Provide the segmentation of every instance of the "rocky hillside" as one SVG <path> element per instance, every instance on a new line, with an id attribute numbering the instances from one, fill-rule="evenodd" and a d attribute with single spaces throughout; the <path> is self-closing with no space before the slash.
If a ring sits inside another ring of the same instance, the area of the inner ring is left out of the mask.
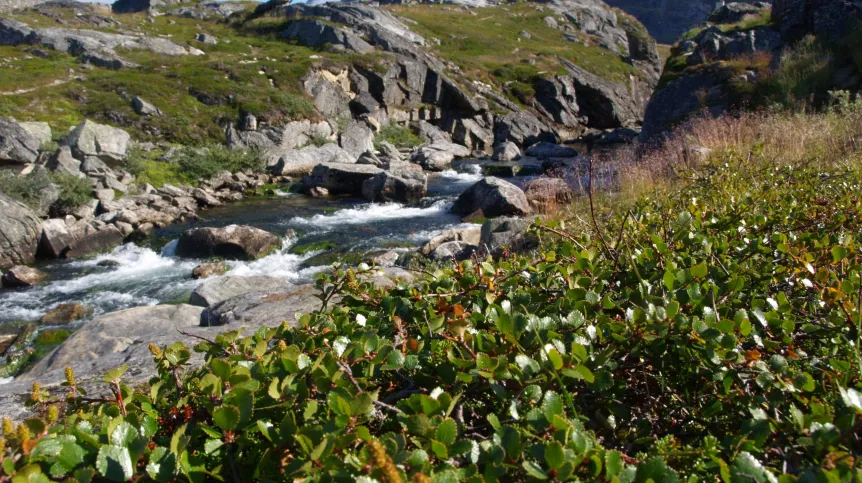
<path id="1" fill-rule="evenodd" d="M 658 42 L 666 44 L 673 44 L 686 32 L 694 27 L 704 24 L 711 13 L 725 2 L 718 0 L 609 0 L 608 4 L 621 9 L 633 15 L 644 24 L 651 34 Z M 764 3 L 751 0 L 743 3 Z"/>
<path id="2" fill-rule="evenodd" d="M 715 115 L 740 109 L 768 108 L 773 106 L 796 107 L 804 106 L 818 108 L 853 98 L 862 86 L 862 61 L 858 49 L 860 33 L 858 26 L 862 16 L 862 7 L 858 3 L 839 0 L 809 1 L 801 9 L 798 1 L 776 1 L 774 7 L 733 3 L 724 6 L 712 13 L 708 26 L 690 31 L 673 49 L 657 89 L 646 110 L 641 139 L 649 139 L 691 116 L 703 112 Z"/>

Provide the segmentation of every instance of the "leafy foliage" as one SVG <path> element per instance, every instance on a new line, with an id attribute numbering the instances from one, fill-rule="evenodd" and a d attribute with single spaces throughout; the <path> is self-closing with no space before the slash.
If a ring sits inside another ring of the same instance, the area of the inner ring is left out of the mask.
<path id="1" fill-rule="evenodd" d="M 852 168 L 765 166 L 731 153 L 701 171 L 689 173 L 693 183 L 667 199 L 643 199 L 593 234 L 567 232 L 564 225 L 536 225 L 543 242 L 537 253 L 487 261 L 474 260 L 432 273 L 418 285 L 383 290 L 361 280 L 369 267 L 336 270 L 320 279 L 322 310 L 302 316 L 295 327 L 262 328 L 248 338 L 231 331 L 194 348 L 205 354 L 204 366 L 185 370 L 191 354 L 183 344 L 151 349 L 160 374 L 138 392 L 122 383 L 123 367 L 104 377 L 112 397 L 87 400 L 68 371 L 68 399 L 56 402 L 36 384 L 32 404 L 45 415 L 17 428 L 7 421 L 4 472 L 19 479 L 74 478 L 82 482 L 96 476 L 121 482 L 145 474 L 155 480 L 266 480 L 425 481 L 570 480 L 593 481 L 859 481 L 861 468 L 856 459 L 862 436 L 862 309 L 862 255 L 854 235 L 860 232 L 860 175 Z M 66 417 L 59 422 L 56 408 L 66 404 Z"/>
<path id="2" fill-rule="evenodd" d="M 52 205 L 51 210 L 59 214 L 65 214 L 70 213 L 80 206 L 91 200 L 92 188 L 90 181 L 86 178 L 71 175 L 57 174 L 53 174 L 52 178 L 59 190 L 59 196 L 56 202 Z"/>
<path id="3" fill-rule="evenodd" d="M 44 190 L 51 184 L 51 179 L 44 170 L 38 170 L 28 175 L 20 175 L 12 170 L 0 170 L 0 191 L 34 208 L 38 208 Z"/>
<path id="4" fill-rule="evenodd" d="M 422 139 L 408 127 L 394 123 L 390 123 L 381 129 L 374 138 L 375 146 L 384 142 L 388 142 L 397 147 L 414 147 L 422 144 Z"/>

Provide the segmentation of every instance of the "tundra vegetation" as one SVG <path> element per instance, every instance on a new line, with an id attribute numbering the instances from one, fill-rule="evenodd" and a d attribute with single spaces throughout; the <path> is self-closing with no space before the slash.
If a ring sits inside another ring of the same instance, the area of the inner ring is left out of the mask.
<path id="1" fill-rule="evenodd" d="M 297 323 L 246 334 L 228 332 L 190 348 L 182 344 L 150 348 L 160 373 L 145 387 L 127 387 L 121 367 L 105 375 L 105 395 L 85 394 L 68 370 L 65 396 L 51 395 L 36 383 L 29 403 L 39 416 L 16 425 L 5 419 L 3 471 L 17 481 L 77 480 L 279 480 L 302 477 L 315 481 L 495 481 L 504 477 L 518 480 L 661 481 L 859 481 L 861 468 L 857 458 L 862 442 L 862 256 L 856 236 L 862 228 L 858 137 L 862 132 L 862 108 L 850 102 L 819 114 L 793 113 L 750 114 L 689 122 L 635 169 L 622 171 L 618 195 L 588 196 L 532 228 L 541 241 L 536 251 L 436 267 L 417 284 L 382 290 L 363 280 L 373 266 L 341 267 L 319 279 L 324 308 L 301 317 Z M 694 142 L 712 151 L 700 158 L 680 153 L 680 147 Z M 206 354 L 202 367 L 187 366 L 192 349 Z M 625 158 L 609 161 L 625 168 Z"/>

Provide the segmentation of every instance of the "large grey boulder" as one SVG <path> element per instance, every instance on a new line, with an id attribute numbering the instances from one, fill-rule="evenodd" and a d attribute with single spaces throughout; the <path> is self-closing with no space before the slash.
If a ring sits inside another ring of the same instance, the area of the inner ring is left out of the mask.
<path id="1" fill-rule="evenodd" d="M 427 257 L 432 260 L 443 261 L 451 260 L 460 261 L 468 259 L 476 252 L 478 248 L 476 245 L 470 244 L 460 241 L 449 241 L 439 245 L 428 253 Z"/>
<path id="2" fill-rule="evenodd" d="M 200 258 L 219 257 L 237 260 L 252 260 L 260 258 L 272 252 L 280 247 L 280 239 L 267 231 L 244 225 L 230 225 L 225 227 L 214 227 L 194 228 L 184 231 L 180 237 L 176 247 L 176 256 Z"/>
<path id="3" fill-rule="evenodd" d="M 203 308 L 182 304 L 139 307 L 107 314 L 87 322 L 50 355 L 36 364 L 32 369 L 19 378 L 25 381 L 37 380 L 44 385 L 58 383 L 64 380 L 63 372 L 66 366 L 72 367 L 79 381 L 102 377 L 107 370 L 126 364 L 129 368 L 124 378 L 127 383 L 145 380 L 156 372 L 148 347 L 150 343 L 161 346 L 180 340 L 192 346 L 200 342 L 181 334 L 177 330 L 193 332 L 199 321 Z"/>
<path id="4" fill-rule="evenodd" d="M 15 200 L 0 192 L 0 269 L 5 269 L 13 266 L 32 262 L 37 250 L 41 225 L 41 221 L 31 209 L 19 201 Z"/>
<path id="5" fill-rule="evenodd" d="M 374 47 L 365 41 L 358 35 L 349 31 L 329 25 L 319 20 L 309 19 L 300 19 L 290 23 L 285 31 L 280 34 L 281 38 L 296 39 L 301 45 L 316 47 L 326 44 L 342 46 L 346 50 L 362 54 L 374 51 Z"/>
<path id="6" fill-rule="evenodd" d="M 241 327 L 247 327 L 254 329 L 263 326 L 276 326 L 285 321 L 292 324 L 296 322 L 296 315 L 306 313 L 319 309 L 322 303 L 319 290 L 315 288 L 313 284 L 307 284 L 290 287 L 285 289 L 269 290 L 262 286 L 260 291 L 245 294 L 224 301 L 209 307 L 202 312 L 198 322 L 204 327 L 211 327 L 228 325 L 232 330 Z"/>
<path id="7" fill-rule="evenodd" d="M 494 144 L 500 144 L 509 141 L 521 146 L 527 146 L 542 141 L 553 142 L 557 142 L 557 137 L 553 130 L 541 121 L 534 115 L 525 111 L 514 111 L 502 116 L 495 117 L 494 132 Z"/>
<path id="8" fill-rule="evenodd" d="M 374 133 L 365 122 L 359 121 L 351 121 L 340 135 L 340 144 L 342 148 L 355 158 L 357 158 L 366 152 L 374 151 Z"/>
<path id="9" fill-rule="evenodd" d="M 333 142 L 320 147 L 312 146 L 308 146 L 298 150 L 294 149 L 289 150 L 281 154 L 271 169 L 274 174 L 285 176 L 293 176 L 309 174 L 319 163 L 333 163 L 352 164 L 356 162 L 356 158 Z"/>
<path id="10" fill-rule="evenodd" d="M 351 114 L 349 103 L 351 98 L 342 85 L 332 81 L 331 76 L 320 72 L 313 72 L 303 81 L 303 86 L 306 92 L 312 97 L 316 108 L 322 115 L 329 119 L 348 118 Z"/>
<path id="11" fill-rule="evenodd" d="M 452 212 L 466 215 L 481 210 L 485 216 L 490 218 L 509 215 L 522 216 L 530 213 L 531 209 L 524 193 L 520 188 L 513 184 L 498 178 L 490 177 L 482 180 L 473 185 L 458 197 L 452 207 Z"/>
<path id="12" fill-rule="evenodd" d="M 381 172 L 363 182 L 362 191 L 364 197 L 368 200 L 374 202 L 393 202 L 412 203 L 417 202 L 427 194 L 427 176 L 418 166 L 405 164 L 394 166 L 387 171 Z"/>
<path id="13" fill-rule="evenodd" d="M 224 276 L 207 280 L 193 291 L 190 297 L 189 303 L 196 306 L 207 307 L 238 296 L 253 292 L 258 292 L 262 290 L 280 290 L 292 287 L 290 283 L 278 278 L 266 276 Z"/>
<path id="14" fill-rule="evenodd" d="M 303 179 L 303 184 L 308 188 L 324 188 L 331 194 L 350 194 L 358 196 L 362 196 L 364 182 L 384 171 L 374 165 L 367 165 L 340 163 L 319 163 L 310 174 Z"/>
<path id="15" fill-rule="evenodd" d="M 85 120 L 72 131 L 65 142 L 70 146 L 74 156 L 86 162 L 92 158 L 107 163 L 118 163 L 125 159 L 131 137 L 127 132 L 121 129 L 99 124 L 89 120 Z"/>
<path id="16" fill-rule="evenodd" d="M 438 127 L 426 121 L 423 120 L 415 122 L 410 125 L 411 130 L 418 136 L 424 139 L 431 144 L 438 143 L 451 143 L 451 136 Z"/>
<path id="17" fill-rule="evenodd" d="M 465 157 L 471 154 L 470 150 L 463 146 L 449 142 L 439 141 L 432 144 L 420 147 L 411 157 L 411 162 L 422 166 L 425 170 L 432 171 L 442 171 L 448 169 L 453 161 L 458 157 Z"/>
<path id="18" fill-rule="evenodd" d="M 18 124 L 35 137 L 40 143 L 41 146 L 49 143 L 52 141 L 52 131 L 50 125 L 46 122 L 19 122 Z"/>
<path id="19" fill-rule="evenodd" d="M 479 226 L 460 229 L 449 229 L 430 239 L 419 248 L 419 252 L 424 255 L 428 256 L 439 247 L 444 244 L 452 242 L 462 242 L 469 245 L 478 245 L 481 238 L 481 230 Z"/>
<path id="20" fill-rule="evenodd" d="M 14 119 L 8 118 L 0 117 L 0 166 L 5 165 L 21 165 L 35 162 L 38 156 L 41 143 L 39 139 Z"/>
<path id="21" fill-rule="evenodd" d="M 527 183 L 524 190 L 528 201 L 533 208 L 539 210 L 546 210 L 569 202 L 573 197 L 573 192 L 570 186 L 563 179 L 557 178 L 538 178 Z"/>
<path id="22" fill-rule="evenodd" d="M 111 224 L 102 226 L 91 224 L 82 219 L 70 225 L 63 219 L 56 218 L 47 220 L 42 225 L 42 231 L 39 240 L 39 252 L 41 256 L 60 258 L 75 258 L 106 250 L 122 243 L 124 239 L 124 235 L 115 225 Z"/>
<path id="23" fill-rule="evenodd" d="M 480 247 L 493 255 L 498 255 L 504 250 L 509 250 L 520 251 L 532 248 L 537 244 L 536 238 L 527 233 L 530 223 L 526 220 L 518 218 L 505 217 L 486 221 L 482 226 L 481 230 Z"/>

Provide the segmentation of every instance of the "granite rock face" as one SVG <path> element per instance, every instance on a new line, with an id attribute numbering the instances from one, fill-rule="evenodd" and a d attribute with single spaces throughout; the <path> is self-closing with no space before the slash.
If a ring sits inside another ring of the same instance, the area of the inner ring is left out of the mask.
<path id="1" fill-rule="evenodd" d="M 241 225 L 232 225 L 218 228 L 212 227 L 187 229 L 180 237 L 176 249 L 177 256 L 202 258 L 215 257 L 222 257 L 226 259 L 245 260 L 252 260 L 260 258 L 270 253 L 280 246 L 280 239 L 271 233 L 257 228 Z"/>
<path id="2" fill-rule="evenodd" d="M 15 200 L 0 192 L 0 269 L 6 269 L 13 266 L 32 262 L 36 254 L 42 222 L 32 210 L 21 202 Z"/>

